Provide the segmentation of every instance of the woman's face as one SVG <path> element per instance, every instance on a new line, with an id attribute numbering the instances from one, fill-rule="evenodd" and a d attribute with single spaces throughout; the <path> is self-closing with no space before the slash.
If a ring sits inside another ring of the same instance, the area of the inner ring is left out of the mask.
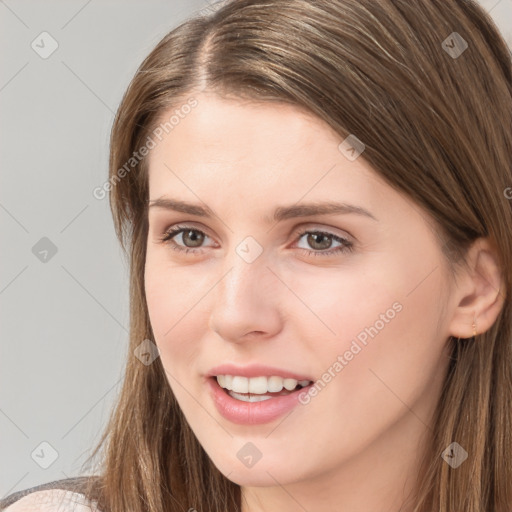
<path id="1" fill-rule="evenodd" d="M 149 153 L 150 202 L 145 287 L 153 333 L 169 383 L 190 426 L 213 462 L 231 480 L 243 486 L 275 486 L 313 480 L 369 460 L 376 467 L 398 450 L 415 458 L 414 448 L 428 429 L 446 369 L 450 313 L 450 281 L 439 243 L 420 208 L 385 183 L 345 142 L 323 122 L 287 105 L 255 104 L 203 94 L 196 96 L 197 106 L 188 111 Z M 350 205 L 327 214 L 313 212 L 329 202 Z M 232 375 L 220 378 L 222 385 L 234 387 L 240 398 L 232 398 L 212 375 Z M 166 208 L 164 201 L 184 203 L 190 211 Z M 171 229 L 186 228 L 167 241 L 160 241 Z M 293 392 L 294 378 L 309 386 Z M 284 385 L 284 394 L 274 391 Z M 174 111 L 161 118 L 167 121 Z"/>

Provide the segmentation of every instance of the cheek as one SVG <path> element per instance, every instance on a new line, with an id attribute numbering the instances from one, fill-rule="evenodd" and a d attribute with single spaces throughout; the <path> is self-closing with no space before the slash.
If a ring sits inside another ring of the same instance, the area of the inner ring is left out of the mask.
<path id="1" fill-rule="evenodd" d="M 315 340 L 315 347 L 323 352 L 334 354 L 349 348 L 351 340 L 359 335 L 362 342 L 369 337 L 365 332 L 365 328 L 377 322 L 380 329 L 387 327 L 388 323 L 384 324 L 379 316 L 384 313 L 391 320 L 398 315 L 393 305 L 400 301 L 400 280 L 395 280 L 396 291 L 388 282 L 392 269 L 380 266 L 378 271 L 373 272 L 353 265 L 336 268 L 318 268 L 313 272 L 294 272 L 284 278 L 294 294 L 283 292 L 281 305 L 301 328 L 299 340 Z"/>
<path id="2" fill-rule="evenodd" d="M 296 324 L 294 335 L 304 343 L 308 343 L 313 366 L 321 371 L 344 375 L 342 386 L 359 390 L 351 396 L 374 393 L 378 388 L 385 389 L 385 384 L 379 380 L 380 372 L 384 381 L 407 393 L 417 391 L 437 374 L 437 366 L 446 342 L 439 335 L 440 308 L 443 286 L 443 279 L 440 269 L 431 272 L 436 266 L 434 257 L 417 260 L 414 265 L 404 252 L 403 262 L 401 255 L 393 254 L 386 258 L 379 258 L 379 264 L 358 268 L 322 269 L 313 275 L 301 274 L 300 278 L 296 275 L 290 286 L 301 301 L 284 301 L 285 307 L 291 307 L 287 312 Z M 391 399 L 397 399 L 387 390 Z"/>
<path id="3" fill-rule="evenodd" d="M 363 435 L 362 424 L 382 429 L 391 424 L 411 407 L 419 417 L 427 419 L 433 403 L 422 399 L 426 392 L 432 392 L 434 397 L 436 388 L 441 382 L 445 365 L 440 364 L 446 344 L 439 335 L 438 322 L 440 318 L 439 303 L 443 285 L 441 272 L 434 272 L 416 288 L 411 283 L 422 281 L 417 276 L 423 276 L 429 273 L 409 267 L 391 266 L 387 268 L 380 267 L 378 273 L 369 274 L 364 278 L 346 275 L 337 282 L 326 285 L 326 291 L 330 291 L 330 301 L 320 294 L 315 297 L 315 306 L 323 306 L 315 311 L 335 332 L 336 336 L 330 335 L 316 353 L 323 364 L 323 381 L 330 382 L 319 394 L 324 394 L 325 403 L 330 403 L 340 416 L 353 415 L 353 420 L 344 420 L 347 435 Z M 368 426 L 364 435 L 371 436 L 373 431 Z M 374 425 L 376 417 L 380 418 L 381 426 Z"/>
<path id="4" fill-rule="evenodd" d="M 159 262 L 148 256 L 145 272 L 145 290 L 149 316 L 155 340 L 160 352 L 164 368 L 174 375 L 182 374 L 184 368 L 189 368 L 197 358 L 198 347 L 206 321 L 202 314 L 200 301 L 205 292 L 204 285 L 196 280 L 191 280 L 194 275 L 184 269 L 172 268 L 164 262 Z"/>

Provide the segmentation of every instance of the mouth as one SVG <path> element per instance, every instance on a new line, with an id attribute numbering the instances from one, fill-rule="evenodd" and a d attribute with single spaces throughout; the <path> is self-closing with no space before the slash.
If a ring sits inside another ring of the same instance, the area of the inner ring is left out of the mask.
<path id="1" fill-rule="evenodd" d="M 221 388 L 224 393 L 234 399 L 243 402 L 260 402 L 283 396 L 289 396 L 309 386 L 313 383 L 311 380 L 299 380 L 277 376 L 266 376 L 248 377 L 233 375 L 218 375 L 210 377 L 214 384 Z"/>
<path id="2" fill-rule="evenodd" d="M 219 414 L 232 423 L 251 426 L 267 424 L 277 420 L 300 405 L 304 404 L 302 395 L 309 392 L 314 384 L 311 375 L 282 368 L 255 363 L 243 366 L 226 363 L 209 370 L 205 377 L 210 396 Z"/>

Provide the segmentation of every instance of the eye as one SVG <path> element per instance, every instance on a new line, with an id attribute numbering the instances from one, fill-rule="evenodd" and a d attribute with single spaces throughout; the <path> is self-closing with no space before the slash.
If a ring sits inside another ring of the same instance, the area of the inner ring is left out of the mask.
<path id="1" fill-rule="evenodd" d="M 307 235 L 306 241 L 309 246 L 319 250 L 310 250 L 298 247 L 308 255 L 319 256 L 331 256 L 342 253 L 352 252 L 354 247 L 352 242 L 347 239 L 331 233 L 322 231 L 309 230 L 307 231 L 303 231 L 297 234 L 299 240 L 306 235 Z M 340 245 L 334 249 L 327 251 L 324 250 L 330 248 L 333 240 L 339 243 Z"/>
<path id="2" fill-rule="evenodd" d="M 304 231 L 294 234 L 298 240 L 307 235 L 306 241 L 314 250 L 298 247 L 308 255 L 321 256 L 331 256 L 336 254 L 349 252 L 353 251 L 353 243 L 347 239 L 329 232 L 312 230 Z M 172 249 L 186 253 L 198 253 L 202 252 L 201 245 L 208 236 L 202 231 L 194 227 L 183 225 L 177 225 L 166 232 L 160 240 L 170 245 Z M 325 251 L 331 247 L 333 241 L 338 242 L 339 246 L 333 249 Z M 174 239 L 180 239 L 186 245 L 177 244 Z"/>
<path id="3" fill-rule="evenodd" d="M 178 225 L 168 230 L 160 240 L 165 243 L 168 243 L 175 250 L 186 253 L 191 252 L 203 252 L 197 249 L 208 235 L 207 235 L 202 231 L 196 228 L 189 226 L 182 226 Z M 174 238 L 178 238 L 180 235 L 183 242 L 190 243 L 190 247 L 185 246 L 185 248 L 175 243 Z"/>

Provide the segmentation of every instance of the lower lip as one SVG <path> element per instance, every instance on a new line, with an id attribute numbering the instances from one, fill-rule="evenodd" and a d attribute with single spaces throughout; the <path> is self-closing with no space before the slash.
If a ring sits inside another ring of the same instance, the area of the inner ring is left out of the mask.
<path id="1" fill-rule="evenodd" d="M 307 391 L 311 385 L 295 391 L 287 395 L 279 396 L 266 400 L 258 402 L 244 402 L 231 397 L 224 389 L 219 386 L 216 378 L 207 378 L 213 400 L 220 414 L 228 420 L 236 424 L 249 425 L 265 424 L 277 419 L 291 410 L 295 407 L 300 404 L 299 399 L 300 394 Z"/>

